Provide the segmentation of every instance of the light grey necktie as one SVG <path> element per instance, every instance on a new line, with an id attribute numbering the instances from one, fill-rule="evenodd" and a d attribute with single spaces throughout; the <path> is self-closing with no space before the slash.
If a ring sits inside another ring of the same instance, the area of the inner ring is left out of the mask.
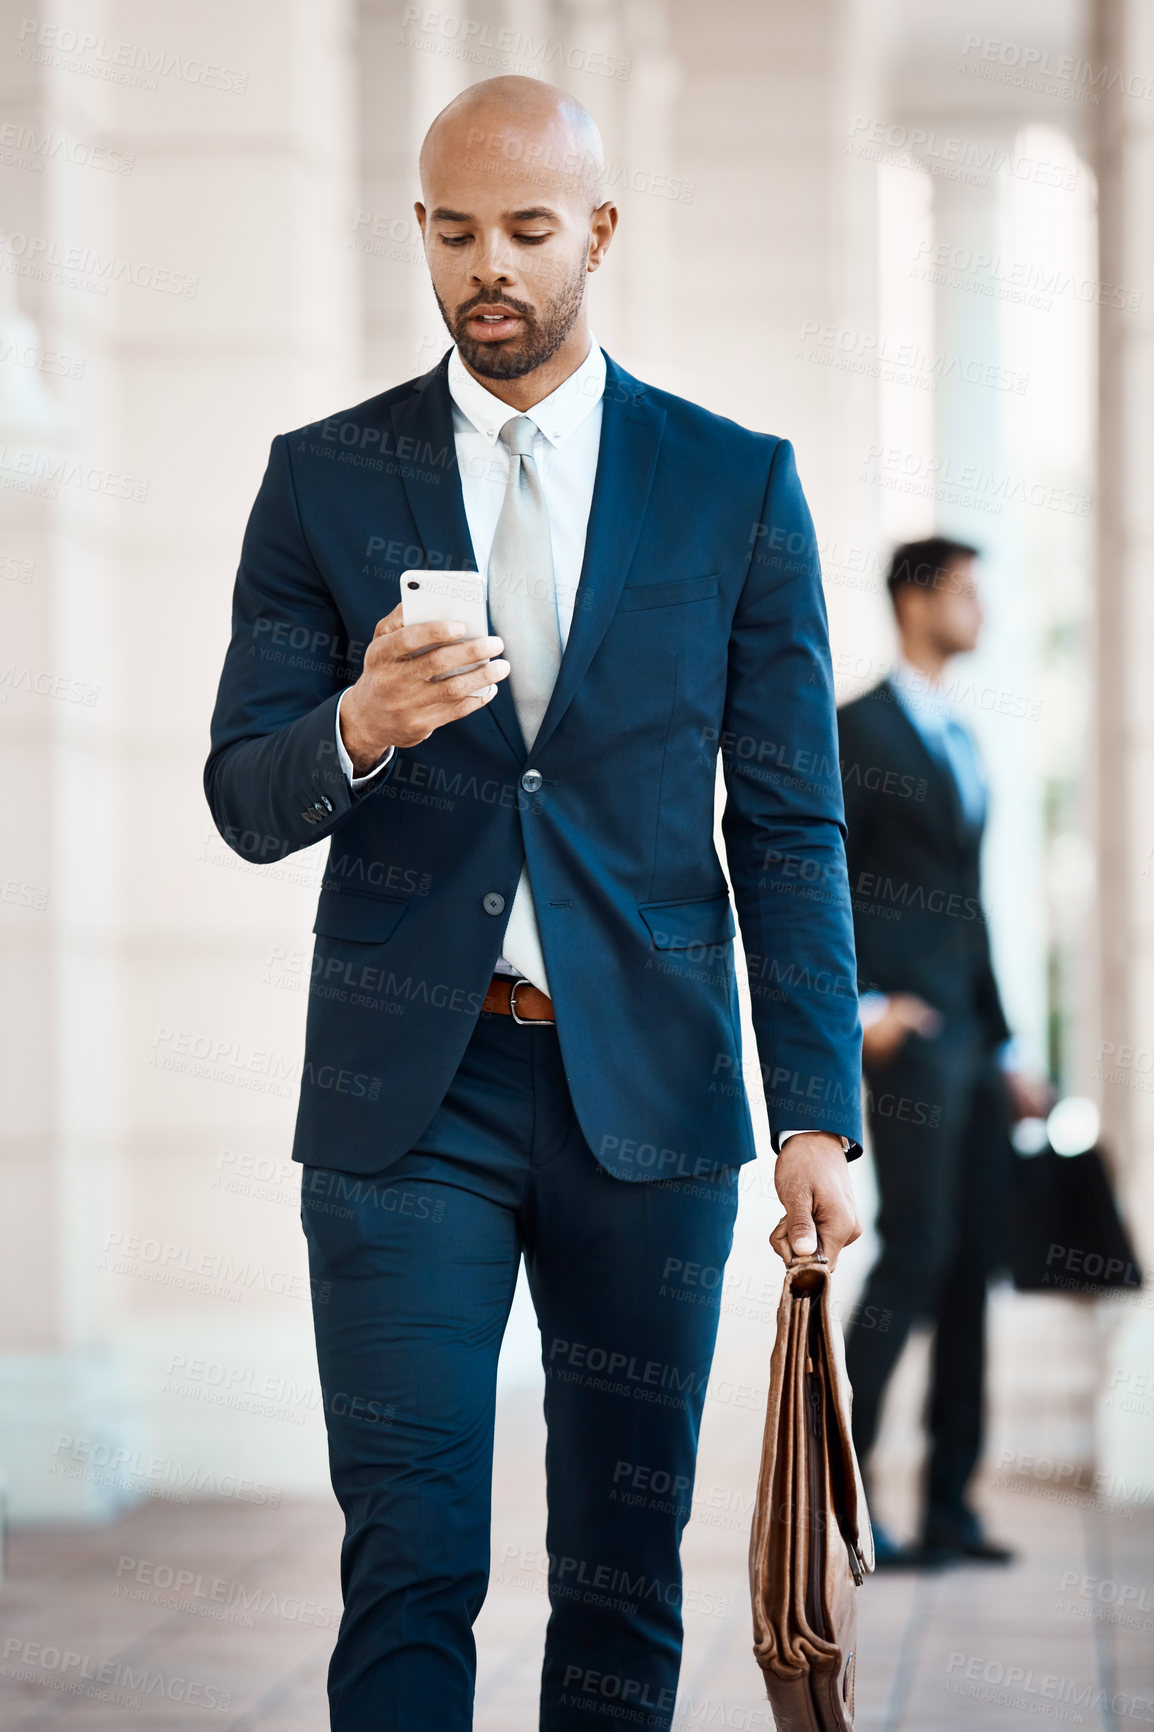
<path id="1" fill-rule="evenodd" d="M 532 452 L 537 427 L 527 416 L 515 416 L 503 425 L 499 437 L 511 456 L 505 496 L 489 556 L 487 589 L 491 629 L 502 638 L 515 710 L 527 748 L 531 749 L 555 686 L 562 655 L 548 514 L 540 477 Z M 502 947 L 504 958 L 544 992 L 549 988 L 527 870 L 523 865 Z"/>
<path id="2" fill-rule="evenodd" d="M 987 799 L 984 774 L 973 739 L 966 728 L 955 717 L 946 717 L 940 735 L 942 751 L 948 762 L 956 784 L 964 815 L 969 825 L 978 826 L 985 820 Z"/>

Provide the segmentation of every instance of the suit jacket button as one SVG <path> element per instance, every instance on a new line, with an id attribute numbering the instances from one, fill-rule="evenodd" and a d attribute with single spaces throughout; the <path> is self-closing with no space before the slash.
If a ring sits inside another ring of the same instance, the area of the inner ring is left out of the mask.
<path id="1" fill-rule="evenodd" d="M 327 795 L 322 795 L 318 803 L 319 807 L 327 814 L 331 814 L 334 809 L 332 802 Z"/>
<path id="2" fill-rule="evenodd" d="M 497 892 L 491 892 L 484 895 L 482 905 L 486 913 L 493 916 L 499 915 L 505 909 L 505 898 Z"/>
<path id="3" fill-rule="evenodd" d="M 302 820 L 311 825 L 317 824 L 320 820 L 321 814 L 316 807 L 311 807 L 305 809 L 301 814 Z"/>
<path id="4" fill-rule="evenodd" d="M 538 792 L 543 784 L 543 776 L 537 769 L 529 769 L 524 772 L 520 779 L 520 785 L 525 792 L 532 794 Z"/>

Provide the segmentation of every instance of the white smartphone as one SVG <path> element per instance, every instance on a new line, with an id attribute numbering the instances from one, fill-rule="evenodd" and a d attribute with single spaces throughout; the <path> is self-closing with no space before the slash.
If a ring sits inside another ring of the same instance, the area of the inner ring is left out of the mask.
<path id="1" fill-rule="evenodd" d="M 466 626 L 466 639 L 489 636 L 485 581 L 479 573 L 467 570 L 443 571 L 409 570 L 401 575 L 401 593 L 404 626 L 448 620 L 462 620 Z M 481 660 L 458 668 L 459 674 L 484 665 Z"/>

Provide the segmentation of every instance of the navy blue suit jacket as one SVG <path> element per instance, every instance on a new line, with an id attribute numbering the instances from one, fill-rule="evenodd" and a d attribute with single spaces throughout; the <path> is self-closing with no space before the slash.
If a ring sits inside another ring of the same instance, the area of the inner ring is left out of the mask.
<path id="1" fill-rule="evenodd" d="M 531 754 L 526 753 L 507 681 L 487 707 L 401 752 L 368 790 L 352 792 L 335 755 L 334 719 L 339 693 L 356 675 L 377 621 L 396 606 L 405 568 L 475 568 L 456 464 L 446 365 L 331 418 L 275 438 L 244 542 L 204 784 L 220 834 L 247 861 L 271 861 L 331 837 L 319 902 L 294 1159 L 359 1172 L 381 1170 L 415 1143 L 447 1093 L 497 960 L 523 857 L 527 859 L 569 1087 L 583 1132 L 601 1165 L 624 1180 L 675 1177 L 748 1161 L 755 1153 L 742 1069 L 730 895 L 714 843 L 716 757 L 721 753 L 727 793 L 722 832 L 750 974 L 753 1016 L 771 1125 L 859 1135 L 860 1031 L 828 633 L 814 533 L 788 441 L 755 433 L 632 378 L 609 359 L 598 466 L 576 607 L 555 690 Z M 520 785 L 528 768 L 544 778 L 535 794 Z"/>

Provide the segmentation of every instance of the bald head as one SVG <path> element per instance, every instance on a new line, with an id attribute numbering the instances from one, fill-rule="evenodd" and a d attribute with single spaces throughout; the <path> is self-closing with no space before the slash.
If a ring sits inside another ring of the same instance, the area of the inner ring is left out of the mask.
<path id="1" fill-rule="evenodd" d="M 416 205 L 434 292 L 465 365 L 517 408 L 540 400 L 583 362 L 591 344 L 584 298 L 589 274 L 599 268 L 616 227 L 617 208 L 603 197 L 604 161 L 599 131 L 590 114 L 575 99 L 539 80 L 509 75 L 473 84 L 435 118 L 419 154 L 423 202 Z"/>
<path id="2" fill-rule="evenodd" d="M 453 172 L 453 167 L 475 167 L 481 162 L 495 178 L 520 179 L 530 175 L 540 190 L 579 199 L 590 212 L 601 205 L 605 166 L 601 134 L 591 114 L 575 98 L 537 79 L 509 74 L 472 84 L 437 115 L 424 138 L 419 161 L 422 190 L 428 203 L 432 181 Z"/>

